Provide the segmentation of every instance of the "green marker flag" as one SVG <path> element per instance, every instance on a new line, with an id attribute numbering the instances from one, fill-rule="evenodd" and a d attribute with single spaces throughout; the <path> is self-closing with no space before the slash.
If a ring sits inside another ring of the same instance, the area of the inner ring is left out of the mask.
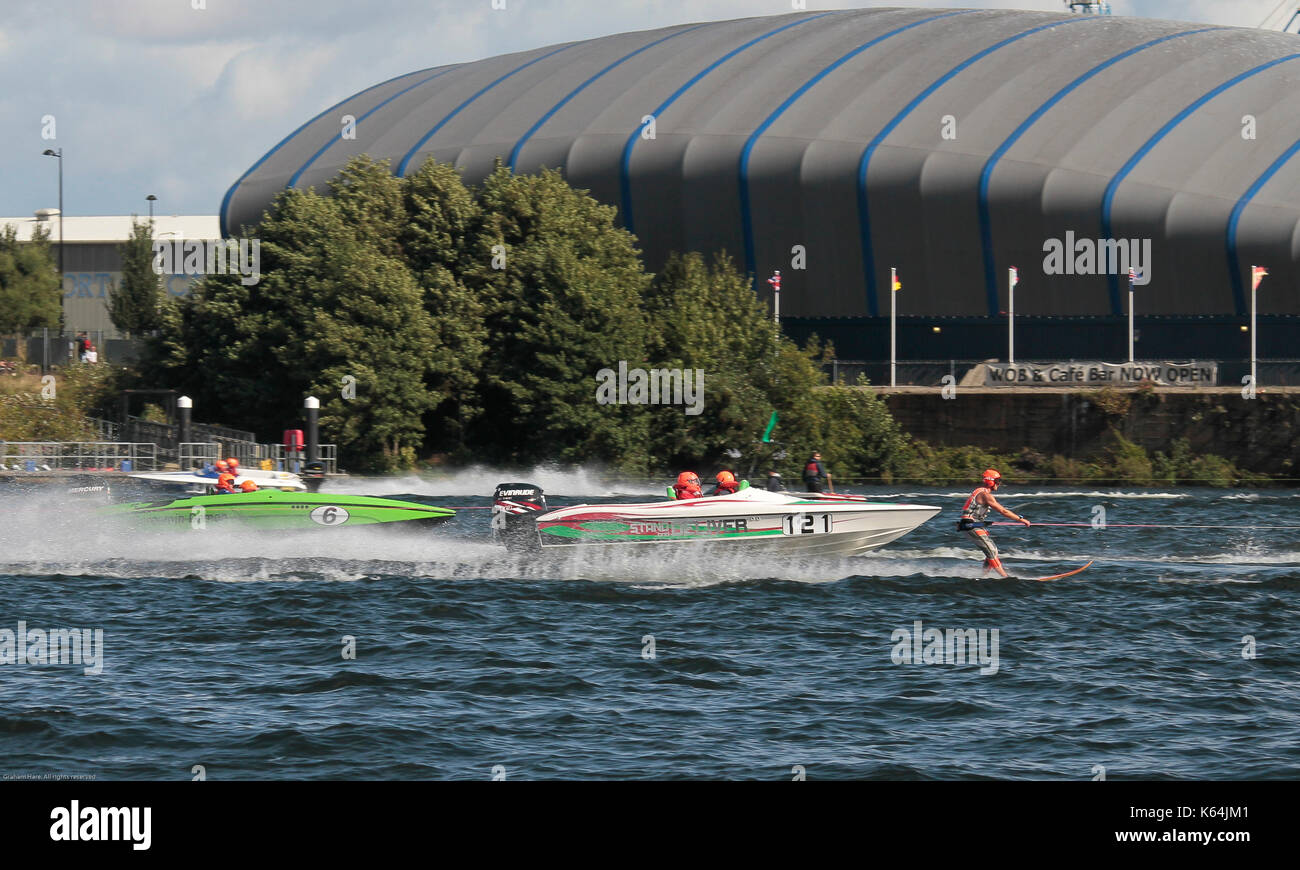
<path id="1" fill-rule="evenodd" d="M 770 418 L 767 426 L 762 437 L 762 443 L 770 443 L 771 438 L 771 434 L 778 420 L 778 415 L 776 411 L 773 411 Z"/>

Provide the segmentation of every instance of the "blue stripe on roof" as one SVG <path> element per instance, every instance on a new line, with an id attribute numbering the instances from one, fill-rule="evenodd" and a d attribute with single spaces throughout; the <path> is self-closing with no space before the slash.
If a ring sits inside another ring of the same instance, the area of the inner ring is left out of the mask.
<path id="1" fill-rule="evenodd" d="M 895 29 L 874 38 L 852 50 L 825 67 L 794 92 L 783 102 L 751 133 L 741 151 L 739 166 L 740 201 L 744 241 L 744 262 L 746 271 L 753 277 L 755 289 L 759 288 L 756 275 L 755 252 L 748 172 L 752 151 L 758 140 L 783 113 L 814 86 L 845 63 L 862 52 L 884 40 L 929 22 L 957 15 L 968 14 L 976 10 L 959 10 L 925 18 Z"/>
<path id="2" fill-rule="evenodd" d="M 1099 16 L 1078 16 L 1063 19 L 1039 26 L 1002 40 L 978 52 L 953 68 L 936 80 L 912 100 L 887 124 L 873 138 L 863 152 L 858 169 L 858 198 L 863 266 L 867 281 L 867 302 L 871 316 L 877 316 L 876 282 L 874 253 L 871 239 L 870 208 L 866 182 L 870 161 L 879 145 L 898 125 L 928 97 L 971 65 L 1006 46 L 1042 31 L 1075 23 L 1106 20 Z"/>
<path id="3" fill-rule="evenodd" d="M 1245 209 L 1259 192 L 1276 174 L 1289 161 L 1300 151 L 1300 141 L 1297 141 L 1275 161 L 1250 187 L 1235 205 L 1228 222 L 1226 241 L 1229 266 L 1234 300 L 1238 315 L 1245 315 L 1246 309 L 1244 289 L 1237 247 L 1237 237 L 1240 220 Z"/>
<path id="4" fill-rule="evenodd" d="M 1119 186 L 1145 156 L 1170 132 L 1193 113 L 1215 97 L 1239 83 L 1280 64 L 1298 58 L 1300 54 L 1293 54 L 1257 66 L 1226 81 L 1196 100 L 1181 111 L 1165 124 L 1136 151 L 1111 180 L 1107 187 L 1102 206 L 1102 238 L 1111 238 L 1113 230 L 1112 221 L 1113 202 Z M 1121 314 L 1121 307 L 1118 276 L 1111 274 L 1108 278 L 1111 299 L 1112 313 Z"/>
<path id="5" fill-rule="evenodd" d="M 708 74 L 733 57 L 762 41 L 795 27 L 829 15 L 842 14 L 841 10 L 810 15 L 785 25 L 753 39 L 730 51 L 707 66 L 675 91 L 649 115 L 656 121 L 678 98 Z M 621 211 L 625 228 L 630 232 L 635 232 L 632 211 L 630 176 L 630 161 L 634 147 L 646 125 L 643 121 L 633 130 L 624 147 L 620 164 Z"/>
<path id="6" fill-rule="evenodd" d="M 643 46 L 611 63 L 583 82 L 538 119 L 518 140 L 511 151 L 507 164 L 511 171 L 515 170 L 516 162 L 523 147 L 534 134 L 541 127 L 566 104 L 592 83 L 618 66 L 647 50 L 668 40 L 709 25 L 706 23 L 693 26 L 667 35 Z"/>
<path id="7" fill-rule="evenodd" d="M 397 92 L 379 103 L 363 114 L 355 123 L 358 128 L 363 121 L 379 109 L 408 92 L 455 69 L 460 69 L 460 64 L 442 70 Z M 334 144 L 342 139 L 340 135 L 330 137 L 323 146 L 310 157 L 291 177 L 285 187 L 295 187 L 302 174 Z"/>
<path id="8" fill-rule="evenodd" d="M 396 173 L 399 177 L 403 177 L 411 160 L 422 146 L 458 114 L 478 98 L 497 85 L 521 71 L 541 61 L 570 48 L 574 47 L 577 43 L 562 46 L 525 63 L 499 77 L 473 94 L 461 103 L 418 140 L 406 154 L 398 165 Z"/>
<path id="9" fill-rule="evenodd" d="M 411 75 L 417 75 L 424 70 L 397 76 L 352 95 L 324 110 L 298 127 L 264 155 L 234 182 L 223 197 L 219 213 L 220 232 L 223 238 L 229 237 L 227 218 L 229 204 L 237 187 L 287 143 L 310 125 L 351 100 L 385 85 Z"/>
<path id="10" fill-rule="evenodd" d="M 990 156 L 983 169 L 980 179 L 978 205 L 987 301 L 989 317 L 996 316 L 998 312 L 998 292 L 995 257 L 993 246 L 989 200 L 989 191 L 992 175 L 996 165 L 1014 144 L 1045 114 L 1071 92 L 1106 69 L 1135 54 L 1170 40 L 1220 29 L 1216 28 L 1203 28 L 1173 34 L 1149 41 L 1121 53 L 1088 70 L 1057 92 L 1022 122 Z"/>

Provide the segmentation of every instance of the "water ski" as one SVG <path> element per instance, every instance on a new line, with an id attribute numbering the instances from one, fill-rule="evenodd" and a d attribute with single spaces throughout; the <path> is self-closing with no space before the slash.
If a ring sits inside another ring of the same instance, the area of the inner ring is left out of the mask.
<path id="1" fill-rule="evenodd" d="M 1080 567 L 1064 573 L 1044 577 L 1032 578 L 1020 578 L 1023 579 L 1030 579 L 1038 581 L 1048 581 L 1061 579 L 1078 574 L 1085 570 L 1095 561 L 1090 559 L 1087 563 Z"/>

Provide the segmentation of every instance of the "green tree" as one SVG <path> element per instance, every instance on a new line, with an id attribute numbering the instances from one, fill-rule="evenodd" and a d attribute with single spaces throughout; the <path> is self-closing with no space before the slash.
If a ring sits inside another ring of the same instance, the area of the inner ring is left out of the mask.
<path id="1" fill-rule="evenodd" d="M 7 224 L 0 233 L 0 333 L 11 333 L 35 328 L 59 326 L 62 309 L 62 293 L 57 267 L 50 248 L 48 230 L 37 227 L 30 242 L 18 242 L 16 227 Z"/>
<path id="2" fill-rule="evenodd" d="M 153 228 L 150 222 L 137 222 L 133 214 L 131 233 L 127 241 L 119 247 L 123 275 L 108 300 L 109 315 L 116 328 L 133 336 L 157 330 L 161 326 L 162 304 L 166 294 L 161 276 L 153 268 Z"/>
<path id="3" fill-rule="evenodd" d="M 453 166 L 429 160 L 416 172 L 405 179 L 405 223 L 399 235 L 404 256 L 423 291 L 433 334 L 428 350 L 430 373 L 427 385 L 432 410 L 426 416 L 427 446 L 437 451 L 465 452 L 467 429 L 482 411 L 477 392 L 479 372 L 488 344 L 483 300 L 466 285 L 463 273 L 471 232 L 482 223 L 482 209 Z"/>
<path id="4" fill-rule="evenodd" d="M 640 300 L 650 278 L 643 271 L 633 235 L 615 225 L 615 210 L 568 186 L 557 172 L 547 170 L 536 176 L 517 176 L 499 164 L 478 193 L 482 215 L 469 238 L 462 267 L 467 286 L 483 300 L 489 348 L 483 360 L 479 389 L 483 410 L 473 429 L 475 442 L 492 460 L 525 463 L 553 459 L 568 462 L 600 460 L 627 471 L 643 468 L 646 460 L 646 414 L 640 406 L 597 403 L 595 378 L 602 369 L 617 369 L 621 360 L 638 367 L 647 361 L 646 328 Z"/>
<path id="5" fill-rule="evenodd" d="M 690 417 L 677 407 L 652 408 L 652 436 L 658 463 L 670 468 L 719 463 L 728 448 L 747 451 L 756 440 L 776 404 L 772 388 L 779 380 L 776 371 L 793 344 L 782 339 L 766 304 L 755 295 L 748 280 L 725 254 L 716 254 L 710 263 L 701 254 L 671 255 L 646 295 L 645 307 L 651 330 L 651 354 L 660 367 L 692 369 L 702 373 L 704 385 L 704 412 Z"/>
<path id="6" fill-rule="evenodd" d="M 261 242 L 262 278 L 256 285 L 243 285 L 237 276 L 209 276 L 197 284 L 185 301 L 165 307 L 163 335 L 155 345 L 151 366 L 160 379 L 189 391 L 203 415 L 252 427 L 267 438 L 298 422 L 303 397 L 311 392 L 322 400 L 322 435 L 339 443 L 344 461 L 358 470 L 388 470 L 411 464 L 424 435 L 422 417 L 431 401 L 425 388 L 433 333 L 422 290 L 391 242 L 400 219 L 391 212 L 392 175 L 373 172 L 362 160 L 325 196 L 293 189 L 282 193 L 255 233 Z"/>

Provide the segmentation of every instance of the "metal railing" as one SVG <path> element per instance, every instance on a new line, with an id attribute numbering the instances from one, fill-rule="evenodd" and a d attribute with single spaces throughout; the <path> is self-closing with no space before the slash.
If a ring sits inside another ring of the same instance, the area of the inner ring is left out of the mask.
<path id="1" fill-rule="evenodd" d="M 974 367 L 990 361 L 984 359 L 898 360 L 896 376 L 898 385 L 942 387 L 944 376 L 951 375 L 957 383 Z M 852 386 L 857 384 L 861 375 L 873 386 L 888 386 L 890 379 L 889 360 L 866 360 L 832 359 L 821 366 L 832 384 Z M 1270 359 L 1257 361 L 1258 386 L 1300 386 L 1300 359 Z M 1217 386 L 1241 388 L 1242 377 L 1250 373 L 1250 361 L 1246 359 L 1198 360 L 1135 360 L 1135 365 L 1171 362 L 1217 365 L 1218 371 Z M 1017 364 L 1077 363 L 1077 359 L 1055 358 L 1018 359 Z M 1113 360 L 1098 360 L 1120 364 L 1126 363 Z"/>
<path id="2" fill-rule="evenodd" d="M 0 441 L 0 471 L 34 472 L 49 471 L 161 471 L 165 459 L 175 456 L 181 470 L 196 468 L 233 456 L 246 468 L 259 468 L 268 461 L 272 470 L 301 471 L 305 458 L 300 454 L 286 455 L 283 445 L 246 442 L 182 442 L 174 454 L 148 442 L 95 441 L 91 442 L 30 442 Z M 319 446 L 319 458 L 328 474 L 337 473 L 337 445 L 323 444 Z"/>
<path id="3" fill-rule="evenodd" d="M 124 471 L 153 471 L 159 468 L 159 452 L 156 444 L 133 442 L 0 442 L 0 470 L 29 472 L 48 471 L 101 471 L 105 470 Z"/>
<path id="4" fill-rule="evenodd" d="M 287 456 L 283 444 L 266 445 L 271 448 L 271 456 L 276 470 L 287 470 L 297 472 L 301 470 L 301 465 L 306 462 L 305 453 L 295 453 Z M 318 444 L 318 459 L 322 463 L 327 474 L 337 473 L 337 446 L 333 444 Z"/>
<path id="5" fill-rule="evenodd" d="M 283 444 L 264 444 L 242 441 L 224 441 L 220 442 L 184 442 L 179 445 L 178 462 L 182 469 L 201 467 L 232 456 L 239 460 L 241 466 L 249 468 L 261 468 L 264 462 L 270 462 L 270 470 L 299 472 L 305 459 L 302 455 L 296 454 L 287 457 Z M 322 444 L 318 446 L 319 458 L 328 474 L 337 473 L 337 446 L 333 444 Z"/>
<path id="6" fill-rule="evenodd" d="M 40 328 L 0 336 L 0 358 L 25 360 L 23 366 L 45 373 L 81 362 L 77 342 L 81 335 L 81 331 Z M 140 357 L 144 344 L 144 340 L 120 338 L 116 331 L 87 330 L 85 335 L 96 349 L 99 362 L 128 363 Z"/>

